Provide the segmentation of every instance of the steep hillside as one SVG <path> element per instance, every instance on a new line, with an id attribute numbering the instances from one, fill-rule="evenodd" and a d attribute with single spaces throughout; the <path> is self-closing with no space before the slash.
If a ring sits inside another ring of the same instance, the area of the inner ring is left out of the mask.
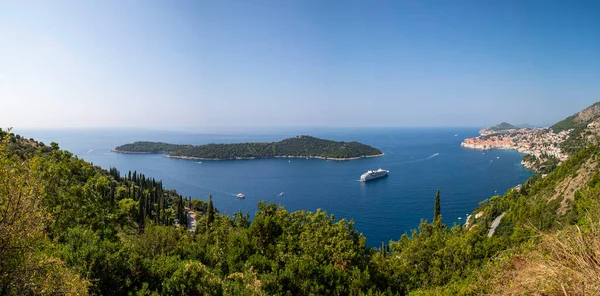
<path id="1" fill-rule="evenodd" d="M 495 196 L 483 202 L 480 208 L 475 211 L 484 213 L 480 218 L 469 220 L 470 225 L 491 225 L 492 220 L 502 215 L 500 222 L 493 236 L 486 243 L 490 249 L 497 250 L 495 255 L 479 267 L 473 269 L 463 280 L 440 286 L 416 290 L 415 295 L 470 294 L 518 295 L 528 294 L 557 295 L 593 295 L 600 294 L 600 263 L 600 235 L 598 231 L 600 227 L 600 147 L 597 141 L 598 131 L 593 125 L 588 128 L 587 124 L 580 128 L 580 133 L 587 135 L 590 140 L 582 142 L 566 161 L 551 171 L 537 173 L 521 186 L 510 190 L 502 196 Z M 598 104 L 581 112 L 581 121 L 594 122 Z"/>
<path id="2" fill-rule="evenodd" d="M 573 129 L 583 129 L 592 121 L 600 116 L 600 102 L 597 102 L 581 111 L 555 124 L 551 127 L 554 132 L 559 132 L 564 130 Z"/>

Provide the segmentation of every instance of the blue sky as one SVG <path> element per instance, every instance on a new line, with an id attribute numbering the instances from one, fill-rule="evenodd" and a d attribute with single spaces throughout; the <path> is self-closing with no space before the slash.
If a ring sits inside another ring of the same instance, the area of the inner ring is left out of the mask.
<path id="1" fill-rule="evenodd" d="M 600 100 L 600 1 L 338 1 L 332 0 L 266 1 L 76 1 L 8 2 L 0 0 L 0 127 L 117 127 L 186 128 L 302 126 L 360 127 L 365 126 L 481 126 L 506 121 L 514 123 L 552 123 Z"/>

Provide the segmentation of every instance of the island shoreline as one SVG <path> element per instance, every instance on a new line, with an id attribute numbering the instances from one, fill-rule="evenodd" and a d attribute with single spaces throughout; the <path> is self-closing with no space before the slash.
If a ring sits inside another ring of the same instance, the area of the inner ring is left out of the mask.
<path id="1" fill-rule="evenodd" d="M 347 158 L 336 158 L 317 156 L 284 156 L 262 157 L 247 157 L 225 158 L 205 158 L 186 156 L 176 156 L 168 155 L 164 158 L 169 158 L 189 160 L 196 160 L 215 161 L 238 160 L 268 159 L 313 159 L 331 160 L 338 161 L 345 161 L 356 160 L 366 158 L 380 157 L 385 155 L 385 153 L 374 155 L 369 155 Z"/>
<path id="2" fill-rule="evenodd" d="M 114 153 L 131 154 L 159 154 L 163 152 L 140 152 L 126 151 L 122 151 L 115 149 L 111 149 L 110 151 Z"/>
<path id="3" fill-rule="evenodd" d="M 308 158 L 338 161 L 356 160 L 362 158 L 378 157 L 385 155 L 382 151 L 371 146 L 355 141 L 350 142 L 327 140 L 305 135 L 299 135 L 293 138 L 289 138 L 276 142 L 261 142 L 216 144 L 190 145 L 172 144 L 160 142 L 139 141 L 115 147 L 111 151 L 117 153 L 148 154 L 166 154 L 166 158 L 172 158 L 196 160 L 240 160 L 286 158 Z"/>
<path id="4" fill-rule="evenodd" d="M 284 156 L 262 157 L 247 157 L 225 158 L 205 158 L 186 156 L 167 155 L 165 158 L 181 159 L 188 160 L 199 160 L 214 161 L 237 160 L 242 160 L 265 159 L 280 159 L 278 158 L 297 159 L 307 158 L 314 159 L 330 160 L 339 161 L 345 161 L 356 160 L 364 158 L 368 158 L 381 157 L 385 155 L 385 153 L 380 153 L 382 154 L 360 156 L 356 157 L 346 158 L 337 158 L 318 156 Z M 115 149 L 109 150 L 114 153 L 131 154 L 165 154 L 169 152 L 138 152 L 122 151 Z"/>

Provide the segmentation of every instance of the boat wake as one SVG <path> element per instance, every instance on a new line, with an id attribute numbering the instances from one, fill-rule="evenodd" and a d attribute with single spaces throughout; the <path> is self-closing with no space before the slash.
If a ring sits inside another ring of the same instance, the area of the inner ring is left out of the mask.
<path id="1" fill-rule="evenodd" d="M 86 153 L 89 154 L 94 151 L 93 150 L 93 149 L 91 149 Z"/>
<path id="2" fill-rule="evenodd" d="M 433 158 L 439 155 L 439 153 L 436 153 L 430 156 L 425 159 L 426 160 Z"/>
<path id="3" fill-rule="evenodd" d="M 440 153 L 435 153 L 430 156 L 425 158 L 412 160 L 405 161 L 393 163 L 385 164 L 388 166 L 393 165 L 397 165 L 411 163 L 415 163 L 429 160 L 434 158 L 438 156 L 439 156 Z"/>
<path id="4" fill-rule="evenodd" d="M 221 190 L 219 190 L 202 186 L 189 184 L 186 184 L 198 189 L 200 189 L 206 192 L 200 195 L 204 194 L 207 198 L 209 193 L 213 195 L 213 197 L 220 196 L 224 196 L 238 198 L 236 193 L 228 192 Z"/>

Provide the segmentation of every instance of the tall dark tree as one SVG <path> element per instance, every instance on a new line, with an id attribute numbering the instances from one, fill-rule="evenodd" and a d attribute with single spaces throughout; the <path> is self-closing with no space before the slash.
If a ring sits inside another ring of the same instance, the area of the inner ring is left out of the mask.
<path id="1" fill-rule="evenodd" d="M 207 212 L 207 230 L 210 226 L 210 225 L 214 220 L 214 208 L 212 200 L 212 194 L 209 194 L 209 200 Z"/>
<path id="2" fill-rule="evenodd" d="M 440 190 L 438 189 L 436 194 L 434 212 L 434 221 L 440 218 L 441 216 L 440 198 Z"/>
<path id="3" fill-rule="evenodd" d="M 111 183 L 110 188 L 110 201 L 111 205 L 114 205 L 115 201 L 115 188 L 116 184 L 115 183 Z"/>
<path id="4" fill-rule="evenodd" d="M 139 233 L 143 233 L 144 232 L 145 224 L 145 210 L 144 205 L 145 207 L 145 202 L 143 198 L 141 196 L 140 198 L 139 204 L 138 219 L 138 231 Z"/>
<path id="5" fill-rule="evenodd" d="M 181 225 L 185 225 L 184 222 L 184 206 L 183 197 L 179 195 L 179 199 L 177 209 L 177 219 L 179 220 L 179 224 Z"/>

